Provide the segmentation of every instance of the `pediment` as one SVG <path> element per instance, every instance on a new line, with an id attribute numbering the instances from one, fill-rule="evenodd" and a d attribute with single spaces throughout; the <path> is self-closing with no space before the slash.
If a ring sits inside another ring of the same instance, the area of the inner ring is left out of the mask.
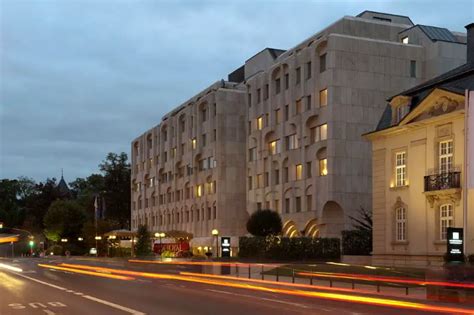
<path id="1" fill-rule="evenodd" d="M 417 122 L 439 116 L 453 112 L 464 108 L 464 95 L 457 94 L 455 93 L 440 89 L 435 89 L 412 111 L 400 122 L 400 125 L 406 125 L 412 123 Z"/>

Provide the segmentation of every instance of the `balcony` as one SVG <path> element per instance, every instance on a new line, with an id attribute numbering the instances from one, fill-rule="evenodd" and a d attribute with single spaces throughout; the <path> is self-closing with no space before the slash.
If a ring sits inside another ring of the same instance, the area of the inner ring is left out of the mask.
<path id="1" fill-rule="evenodd" d="M 424 177 L 424 192 L 452 189 L 461 188 L 460 184 L 461 172 L 449 172 L 447 173 L 429 175 Z"/>
<path id="2" fill-rule="evenodd" d="M 457 204 L 460 202 L 461 196 L 461 171 L 452 171 L 445 173 L 440 173 L 428 175 L 424 177 L 424 193 L 431 207 L 433 207 L 437 204 L 447 201 Z"/>

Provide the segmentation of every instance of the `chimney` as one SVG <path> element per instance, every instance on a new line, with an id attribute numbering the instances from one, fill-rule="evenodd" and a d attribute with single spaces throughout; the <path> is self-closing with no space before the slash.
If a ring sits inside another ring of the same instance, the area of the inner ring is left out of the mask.
<path id="1" fill-rule="evenodd" d="M 474 23 L 471 23 L 465 26 L 465 27 L 467 31 L 467 48 L 466 63 L 470 64 L 474 64 Z"/>

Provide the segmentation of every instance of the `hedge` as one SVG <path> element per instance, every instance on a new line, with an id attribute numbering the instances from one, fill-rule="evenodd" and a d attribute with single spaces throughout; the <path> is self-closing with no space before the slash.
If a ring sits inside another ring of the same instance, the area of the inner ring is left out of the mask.
<path id="1" fill-rule="evenodd" d="M 346 230 L 342 232 L 342 251 L 343 255 L 370 255 L 372 251 L 372 235 L 371 231 L 353 230 Z"/>
<path id="2" fill-rule="evenodd" d="M 332 259 L 340 257 L 340 240 L 337 238 L 309 238 L 305 237 L 291 238 L 276 236 L 271 236 L 267 237 L 240 237 L 239 242 L 239 257 L 246 258 L 258 258 L 286 260 L 321 259 Z"/>

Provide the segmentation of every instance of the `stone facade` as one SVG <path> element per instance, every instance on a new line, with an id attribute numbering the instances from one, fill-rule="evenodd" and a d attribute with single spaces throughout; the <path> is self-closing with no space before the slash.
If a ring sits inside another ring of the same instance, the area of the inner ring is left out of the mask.
<path id="1" fill-rule="evenodd" d="M 339 236 L 342 229 L 351 227 L 349 217 L 360 207 L 371 208 L 372 187 L 370 143 L 362 139 L 361 134 L 373 130 L 384 108 L 383 103 L 387 97 L 465 62 L 465 48 L 462 35 L 458 34 L 459 40 L 448 42 L 423 38 L 423 34 L 407 17 L 367 11 L 355 17 L 344 17 L 290 50 L 264 49 L 246 61 L 244 65 L 230 74 L 229 79 L 236 82 L 216 83 L 164 117 L 159 125 L 146 132 L 132 142 L 132 230 L 145 223 L 154 231 L 182 230 L 194 234 L 194 247 L 212 246 L 211 229 L 218 228 L 220 235 L 237 236 L 245 234 L 245 223 L 249 215 L 257 209 L 269 208 L 279 212 L 284 220 L 284 235 L 289 236 Z M 209 118 L 203 122 L 202 113 L 206 107 Z M 185 122 L 184 133 L 181 127 L 183 118 Z"/>

